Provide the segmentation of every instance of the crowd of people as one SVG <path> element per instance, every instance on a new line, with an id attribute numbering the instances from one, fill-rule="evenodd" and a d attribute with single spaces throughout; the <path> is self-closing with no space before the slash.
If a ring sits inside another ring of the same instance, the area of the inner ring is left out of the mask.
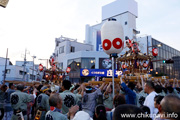
<path id="1" fill-rule="evenodd" d="M 137 82 L 133 82 L 123 81 L 123 77 L 120 77 L 119 83 L 115 84 L 114 97 L 113 95 L 112 82 L 107 83 L 103 79 L 103 83 L 98 85 L 89 84 L 85 86 L 85 83 L 77 84 L 73 84 L 68 80 L 63 80 L 61 84 L 58 85 L 58 90 L 52 90 L 51 86 L 43 84 L 37 85 L 27 86 L 24 84 L 19 84 L 15 85 L 10 82 L 8 86 L 4 84 L 0 86 L 0 119 L 5 120 L 119 120 L 132 119 L 163 120 L 169 119 L 172 120 L 180 120 L 180 89 L 178 81 L 175 78 L 171 84 L 168 79 L 164 82 L 161 82 L 161 80 L 153 80 L 155 81 L 147 80 L 145 81 L 141 75 L 141 80 L 137 80 Z"/>

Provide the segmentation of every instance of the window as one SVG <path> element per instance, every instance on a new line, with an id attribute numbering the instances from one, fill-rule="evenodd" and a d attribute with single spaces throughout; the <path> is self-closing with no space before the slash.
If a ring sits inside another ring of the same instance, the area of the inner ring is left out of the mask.
<path id="1" fill-rule="evenodd" d="M 125 21 L 125 25 L 127 25 L 127 21 Z"/>
<path id="2" fill-rule="evenodd" d="M 71 46 L 70 52 L 75 52 L 75 47 Z"/>
<path id="3" fill-rule="evenodd" d="M 30 75 L 30 79 L 35 80 L 35 75 Z"/>
<path id="4" fill-rule="evenodd" d="M 71 68 L 71 71 L 76 71 L 80 70 L 81 66 L 81 59 L 79 58 L 75 58 L 77 59 L 72 59 L 68 60 L 67 64 L 68 63 L 67 65 L 69 65 L 67 66 Z"/>
<path id="5" fill-rule="evenodd" d="M 59 66 L 57 66 L 61 69 L 63 69 L 63 63 L 59 63 Z"/>
<path id="6" fill-rule="evenodd" d="M 81 68 L 94 69 L 95 69 L 95 58 L 82 58 L 81 66 L 82 64 Z"/>
<path id="7" fill-rule="evenodd" d="M 64 46 L 63 46 L 59 48 L 59 54 L 64 53 Z"/>
<path id="8" fill-rule="evenodd" d="M 20 70 L 19 73 L 19 75 L 23 75 L 24 72 L 25 74 L 27 73 Z"/>

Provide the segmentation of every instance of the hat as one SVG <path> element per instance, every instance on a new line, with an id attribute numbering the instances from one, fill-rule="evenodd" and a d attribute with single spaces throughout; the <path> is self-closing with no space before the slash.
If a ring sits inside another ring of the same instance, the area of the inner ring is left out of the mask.
<path id="1" fill-rule="evenodd" d="M 80 112 L 77 112 L 72 120 L 93 120 L 88 113 L 83 111 L 78 111 Z"/>
<path id="2" fill-rule="evenodd" d="M 44 93 L 46 91 L 50 89 L 46 86 L 44 86 L 39 90 Z"/>

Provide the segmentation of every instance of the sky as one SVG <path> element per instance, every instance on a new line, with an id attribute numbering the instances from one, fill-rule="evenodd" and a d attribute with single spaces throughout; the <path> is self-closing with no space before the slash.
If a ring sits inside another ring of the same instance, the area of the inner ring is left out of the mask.
<path id="1" fill-rule="evenodd" d="M 82 43 L 85 39 L 85 25 L 88 24 L 91 26 L 97 24 L 101 22 L 101 12 L 103 6 L 112 2 L 116 0 L 10 0 L 6 8 L 0 7 L 0 57 L 6 57 L 6 52 L 8 47 L 8 57 L 13 64 L 15 64 L 15 61 L 24 61 L 25 49 L 27 49 L 27 61 L 31 61 L 33 60 L 32 56 L 36 56 L 35 61 L 36 64 L 43 63 L 41 64 L 46 64 L 46 61 L 37 59 L 47 59 L 51 56 L 54 51 L 55 47 L 55 38 L 62 36 L 75 39 Z M 180 0 L 135 0 L 138 4 L 138 17 L 136 20 L 136 26 L 138 31 L 140 31 L 140 35 L 150 35 L 154 38 L 180 51 L 180 39 L 178 35 L 180 35 Z"/>

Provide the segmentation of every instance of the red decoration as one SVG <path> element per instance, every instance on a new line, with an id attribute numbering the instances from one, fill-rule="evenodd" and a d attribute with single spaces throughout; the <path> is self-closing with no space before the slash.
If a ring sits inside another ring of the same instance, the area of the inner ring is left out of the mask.
<path id="1" fill-rule="evenodd" d="M 58 77 L 63 78 L 63 76 L 61 75 Z"/>
<path id="2" fill-rule="evenodd" d="M 126 41 L 126 46 L 129 48 L 133 47 L 132 46 L 131 40 L 129 39 L 127 40 Z"/>
<path id="3" fill-rule="evenodd" d="M 54 58 L 52 56 L 50 59 L 50 65 L 52 66 L 54 62 Z"/>
<path id="4" fill-rule="evenodd" d="M 103 42 L 103 49 L 108 50 L 111 48 L 111 41 L 107 39 L 106 38 Z"/>
<path id="5" fill-rule="evenodd" d="M 66 72 L 69 73 L 71 69 L 70 67 L 67 67 Z"/>
<path id="6" fill-rule="evenodd" d="M 39 70 L 42 71 L 43 71 L 43 65 L 41 64 L 39 64 Z"/>
<path id="7" fill-rule="evenodd" d="M 123 69 L 127 68 L 127 67 L 124 63 L 122 66 Z"/>
<path id="8" fill-rule="evenodd" d="M 153 56 L 157 56 L 158 54 L 158 49 L 157 48 L 153 48 L 152 53 Z"/>
<path id="9" fill-rule="evenodd" d="M 53 75 L 53 78 L 56 78 L 56 75 Z"/>
<path id="10" fill-rule="evenodd" d="M 122 45 L 122 40 L 119 38 L 115 38 L 112 43 L 114 47 L 114 48 L 119 49 L 121 48 L 123 44 Z"/>
<path id="11" fill-rule="evenodd" d="M 56 65 L 54 63 L 52 66 L 52 71 L 55 71 L 56 69 Z"/>
<path id="12" fill-rule="evenodd" d="M 48 78 L 50 76 L 46 74 L 45 77 Z"/>

